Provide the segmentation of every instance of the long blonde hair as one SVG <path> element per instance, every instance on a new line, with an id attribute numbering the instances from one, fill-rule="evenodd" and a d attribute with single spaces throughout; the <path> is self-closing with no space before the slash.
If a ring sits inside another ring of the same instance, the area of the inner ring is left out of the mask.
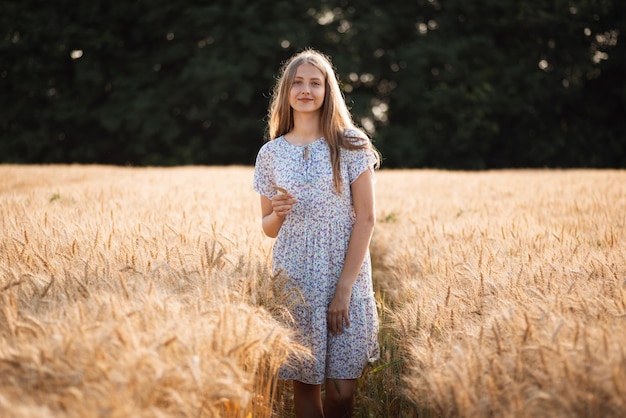
<path id="1" fill-rule="evenodd" d="M 368 136 L 355 126 L 342 94 L 336 74 L 329 58 L 325 55 L 313 49 L 307 49 L 295 55 L 284 64 L 279 77 L 273 91 L 268 113 L 268 140 L 272 140 L 286 134 L 292 130 L 294 125 L 293 111 L 289 103 L 289 94 L 299 66 L 305 63 L 311 64 L 323 73 L 325 81 L 325 95 L 321 110 L 321 128 L 326 142 L 329 148 L 335 191 L 339 194 L 343 183 L 341 176 L 340 165 L 341 148 L 352 149 L 366 148 L 371 150 L 375 156 L 377 167 L 380 162 L 380 155 L 371 142 Z"/>

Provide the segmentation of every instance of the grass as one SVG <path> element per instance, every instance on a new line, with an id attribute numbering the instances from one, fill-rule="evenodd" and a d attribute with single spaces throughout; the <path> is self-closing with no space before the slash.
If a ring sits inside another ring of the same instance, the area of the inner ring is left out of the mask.
<path id="1" fill-rule="evenodd" d="M 260 417 L 291 416 L 289 387 L 276 380 L 276 372 L 287 355 L 307 355 L 292 343 L 280 320 L 287 315 L 274 291 L 281 281 L 270 274 L 269 259 L 272 241 L 261 234 L 258 196 L 251 190 L 251 167 L 124 168 L 100 166 L 20 166 L 0 165 L 0 389 L 0 415 L 17 417 L 152 416 Z M 626 172 L 617 170 L 528 170 L 467 173 L 423 170 L 397 170 L 377 173 L 377 224 L 371 249 L 381 324 L 382 360 L 369 366 L 360 380 L 356 417 L 486 417 L 490 416 L 619 417 L 626 406 L 626 263 Z"/>

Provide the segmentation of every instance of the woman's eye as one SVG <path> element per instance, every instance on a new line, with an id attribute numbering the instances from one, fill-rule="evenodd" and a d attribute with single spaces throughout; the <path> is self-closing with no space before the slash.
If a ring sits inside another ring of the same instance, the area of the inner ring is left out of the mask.
<path id="1" fill-rule="evenodd" d="M 298 85 L 301 84 L 301 81 L 297 80 L 293 82 L 294 85 Z"/>

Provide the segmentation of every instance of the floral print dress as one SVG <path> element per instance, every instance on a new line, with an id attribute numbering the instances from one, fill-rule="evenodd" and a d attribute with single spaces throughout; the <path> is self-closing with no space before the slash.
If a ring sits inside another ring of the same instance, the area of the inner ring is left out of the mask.
<path id="1" fill-rule="evenodd" d="M 309 384 L 322 384 L 325 378 L 352 379 L 359 377 L 368 361 L 374 361 L 379 357 L 378 335 L 378 320 L 372 284 L 369 251 L 365 258 L 353 288 L 349 310 L 350 326 L 336 337 L 327 329 L 327 309 L 334 294 L 336 285 L 341 273 L 355 216 L 350 186 L 366 169 L 374 170 L 375 157 L 370 149 L 347 150 L 342 148 L 340 158 L 343 187 L 340 194 L 334 193 L 333 176 L 328 146 L 323 137 L 306 146 L 293 145 L 281 136 L 265 144 L 258 153 L 254 173 L 254 190 L 270 199 L 278 192 L 271 187 L 279 186 L 289 191 L 298 201 L 283 222 L 273 247 L 272 262 L 274 273 L 282 272 L 288 280 L 284 290 L 287 294 L 298 295 L 298 303 L 290 303 L 289 307 L 298 342 L 311 350 L 313 358 L 290 358 L 280 370 L 280 378 L 298 381 Z"/>

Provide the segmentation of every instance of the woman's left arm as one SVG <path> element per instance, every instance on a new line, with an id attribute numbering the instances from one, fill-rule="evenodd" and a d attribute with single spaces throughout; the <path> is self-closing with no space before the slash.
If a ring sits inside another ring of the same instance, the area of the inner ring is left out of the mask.
<path id="1" fill-rule="evenodd" d="M 352 289 L 367 253 L 370 243 L 376 219 L 373 174 L 369 168 L 363 172 L 351 185 L 352 196 L 356 219 L 351 232 L 348 248 L 341 275 L 338 281 L 335 294 L 328 308 L 328 326 L 332 333 L 336 335 L 342 333 L 344 326 L 348 327 L 350 324 L 348 312 L 351 298 Z"/>

